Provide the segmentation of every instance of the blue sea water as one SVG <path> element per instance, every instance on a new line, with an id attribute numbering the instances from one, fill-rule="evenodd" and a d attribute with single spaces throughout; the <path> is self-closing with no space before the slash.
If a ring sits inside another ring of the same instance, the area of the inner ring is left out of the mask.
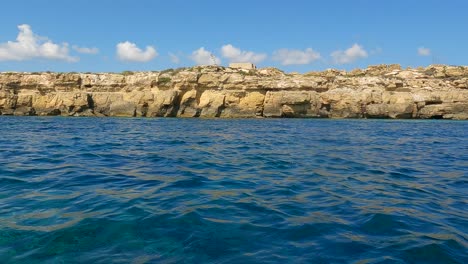
<path id="1" fill-rule="evenodd" d="M 51 117 L 0 117 L 0 263 L 468 263 L 468 122 L 444 121 L 265 119 L 242 120 L 204 119 L 69 118 Z"/>

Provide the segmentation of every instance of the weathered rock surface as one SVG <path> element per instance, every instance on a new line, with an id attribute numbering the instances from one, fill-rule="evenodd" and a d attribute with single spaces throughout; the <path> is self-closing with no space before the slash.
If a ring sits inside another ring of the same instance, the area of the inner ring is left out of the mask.
<path id="1" fill-rule="evenodd" d="M 468 119 L 468 67 L 456 66 L 432 65 L 426 68 L 410 69 L 403 70 L 399 65 L 377 65 L 363 70 L 359 69 L 348 72 L 335 70 L 302 74 L 286 74 L 277 69 L 269 68 L 254 70 L 245 70 L 212 66 L 188 68 L 158 72 L 125 72 L 121 74 L 107 73 L 0 73 L 0 115 L 37 115 L 155 117 L 211 117 L 234 118 L 269 117 L 317 117 L 340 118 L 423 118 Z"/>

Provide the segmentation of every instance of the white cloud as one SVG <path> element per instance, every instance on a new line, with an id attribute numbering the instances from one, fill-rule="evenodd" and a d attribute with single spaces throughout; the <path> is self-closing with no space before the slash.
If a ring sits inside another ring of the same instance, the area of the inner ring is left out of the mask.
<path id="1" fill-rule="evenodd" d="M 180 59 L 179 56 L 175 55 L 177 54 L 169 53 L 169 55 L 171 62 L 175 64 L 179 64 L 180 63 Z"/>
<path id="2" fill-rule="evenodd" d="M 34 34 L 30 26 L 26 24 L 18 25 L 19 32 L 16 41 L 9 41 L 5 43 L 0 43 L 0 61 L 20 61 L 38 58 L 42 59 L 61 60 L 71 62 L 76 62 L 80 59 L 69 55 L 68 43 L 56 44 L 54 43 L 46 37 L 39 36 Z"/>
<path id="3" fill-rule="evenodd" d="M 345 50 L 346 51 L 340 50 L 332 52 L 331 56 L 333 60 L 334 63 L 339 64 L 348 64 L 353 62 L 359 59 L 367 58 L 368 54 L 366 50 L 361 46 L 357 44 L 354 44 L 353 46 Z"/>
<path id="4" fill-rule="evenodd" d="M 151 46 L 147 46 L 145 50 L 140 49 L 135 43 L 132 43 L 128 41 L 124 42 L 122 42 L 117 44 L 116 49 L 118 59 L 122 61 L 137 62 L 147 62 L 153 59 L 158 56 L 158 54 L 155 48 Z"/>
<path id="5" fill-rule="evenodd" d="M 418 53 L 418 55 L 423 56 L 430 56 L 431 54 L 431 50 L 428 48 L 423 47 L 419 47 L 417 51 Z"/>
<path id="6" fill-rule="evenodd" d="M 72 48 L 76 51 L 80 53 L 87 54 L 95 54 L 99 53 L 99 49 L 95 47 L 90 48 L 86 47 L 80 47 L 76 45 L 73 45 Z"/>
<path id="7" fill-rule="evenodd" d="M 201 65 L 205 65 L 220 64 L 221 62 L 221 60 L 210 52 L 204 49 L 206 48 L 202 47 L 192 52 L 192 53 L 190 57 L 196 64 Z"/>
<path id="8" fill-rule="evenodd" d="M 258 63 L 266 59 L 268 55 L 261 53 L 257 53 L 250 51 L 243 51 L 238 48 L 237 48 L 230 44 L 222 46 L 221 51 L 222 56 L 226 58 L 231 62 L 245 62 Z"/>
<path id="9" fill-rule="evenodd" d="M 282 49 L 278 50 L 273 53 L 273 60 L 278 61 L 283 65 L 302 65 L 309 64 L 321 58 L 321 54 L 315 51 L 312 48 L 308 48 L 303 51 L 304 50 L 296 50 Z"/>

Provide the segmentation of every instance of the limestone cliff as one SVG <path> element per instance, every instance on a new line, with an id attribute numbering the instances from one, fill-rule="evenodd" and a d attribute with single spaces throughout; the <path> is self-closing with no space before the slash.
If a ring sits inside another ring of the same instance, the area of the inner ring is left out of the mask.
<path id="1" fill-rule="evenodd" d="M 468 119 L 468 67 L 456 66 L 433 65 L 426 68 L 410 69 L 403 70 L 397 65 L 380 65 L 370 67 L 364 70 L 354 70 L 349 72 L 332 70 L 302 74 L 286 74 L 277 69 L 269 68 L 254 70 L 245 70 L 212 66 L 188 68 L 158 72 L 90 73 L 17 73 L 5 72 L 0 74 L 0 115 L 51 115 L 74 116 L 183 117 L 219 117 L 230 118 L 273 117 L 317 117 L 340 118 L 425 118 Z"/>

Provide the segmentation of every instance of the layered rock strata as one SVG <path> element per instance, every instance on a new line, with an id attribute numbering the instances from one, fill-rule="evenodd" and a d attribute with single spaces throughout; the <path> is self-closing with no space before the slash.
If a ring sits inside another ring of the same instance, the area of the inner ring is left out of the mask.
<path id="1" fill-rule="evenodd" d="M 277 69 L 271 68 L 248 70 L 210 66 L 187 68 L 157 72 L 91 73 L 18 73 L 6 72 L 0 73 L 0 115 L 118 116 L 129 117 L 202 117 L 241 118 L 264 117 L 312 117 L 335 118 L 415 118 L 468 119 L 468 67 L 456 66 L 432 65 L 426 68 L 410 69 L 403 69 L 398 65 L 380 65 L 361 70 L 346 71 L 330 70 L 300 74 L 287 74 Z"/>

